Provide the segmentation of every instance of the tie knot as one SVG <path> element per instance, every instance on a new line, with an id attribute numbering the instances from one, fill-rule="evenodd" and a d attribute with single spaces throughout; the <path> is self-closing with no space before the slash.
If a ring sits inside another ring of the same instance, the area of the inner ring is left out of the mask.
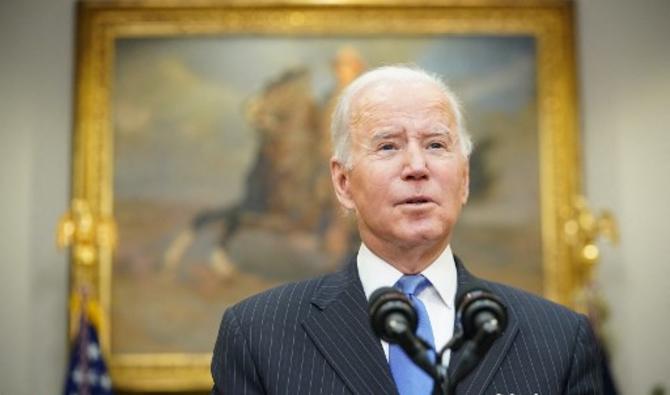
<path id="1" fill-rule="evenodd" d="M 429 280 L 422 275 L 404 275 L 396 282 L 395 287 L 399 289 L 404 293 L 410 295 L 415 295 L 419 293 L 426 287 L 430 284 Z"/>

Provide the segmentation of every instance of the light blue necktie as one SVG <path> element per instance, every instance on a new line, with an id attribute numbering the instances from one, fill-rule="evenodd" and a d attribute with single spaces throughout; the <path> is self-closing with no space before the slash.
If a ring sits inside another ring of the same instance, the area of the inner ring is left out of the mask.
<path id="1" fill-rule="evenodd" d="M 428 395 L 432 394 L 434 383 L 432 378 L 413 362 L 405 353 L 399 345 L 390 344 L 389 349 L 389 361 L 391 372 L 395 381 L 400 395 Z M 414 296 L 431 284 L 423 275 L 404 275 L 394 286 L 404 292 L 413 304 L 417 312 L 418 318 L 418 324 L 417 335 L 428 343 L 434 348 L 434 339 L 428 314 L 424 305 L 419 298 Z"/>

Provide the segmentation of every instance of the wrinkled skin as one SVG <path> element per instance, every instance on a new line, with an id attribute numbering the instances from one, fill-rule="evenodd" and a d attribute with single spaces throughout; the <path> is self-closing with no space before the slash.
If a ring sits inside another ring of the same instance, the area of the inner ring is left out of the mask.
<path id="1" fill-rule="evenodd" d="M 356 214 L 360 238 L 373 252 L 405 273 L 418 273 L 428 266 L 446 247 L 463 205 L 467 202 L 469 177 L 467 158 L 461 150 L 452 111 L 443 93 L 431 83 L 419 81 L 411 83 L 392 83 L 366 88 L 353 104 L 350 123 L 351 137 L 351 164 L 347 166 L 336 159 L 331 159 L 331 173 L 336 195 L 343 206 Z"/>

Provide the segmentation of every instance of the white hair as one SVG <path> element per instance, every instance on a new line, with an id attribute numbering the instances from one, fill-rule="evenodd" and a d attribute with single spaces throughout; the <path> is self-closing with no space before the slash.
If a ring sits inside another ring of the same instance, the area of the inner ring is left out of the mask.
<path id="1" fill-rule="evenodd" d="M 469 157 L 472 150 L 472 140 L 465 128 L 460 104 L 456 96 L 440 77 L 417 67 L 402 65 L 380 67 L 369 71 L 360 76 L 344 89 L 339 98 L 332 117 L 331 128 L 331 134 L 333 146 L 333 156 L 346 167 L 351 167 L 351 133 L 350 126 L 352 106 L 353 102 L 365 89 L 381 84 L 392 82 L 401 82 L 405 83 L 416 82 L 425 82 L 435 85 L 443 94 L 454 116 L 454 124 L 459 137 L 459 145 L 463 155 Z"/>

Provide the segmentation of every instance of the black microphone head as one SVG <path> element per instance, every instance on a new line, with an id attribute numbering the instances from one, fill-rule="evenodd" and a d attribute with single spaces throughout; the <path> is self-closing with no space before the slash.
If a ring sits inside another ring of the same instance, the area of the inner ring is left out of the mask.
<path id="1" fill-rule="evenodd" d="M 490 291 L 487 287 L 480 283 L 473 283 L 458 292 L 457 303 L 458 308 L 457 313 L 457 319 L 461 322 L 463 333 L 465 339 L 470 339 L 477 333 L 480 328 L 492 331 L 489 335 L 494 339 L 498 337 L 505 329 L 507 325 L 507 314 L 506 307 L 501 300 Z M 486 321 L 490 321 L 495 318 L 495 327 L 486 327 Z"/>
<path id="2" fill-rule="evenodd" d="M 398 343 L 400 334 L 404 330 L 409 330 L 416 333 L 418 322 L 418 318 L 415 310 L 407 296 L 394 287 L 383 287 L 374 291 L 369 300 L 369 315 L 374 333 L 383 340 L 392 343 Z"/>

